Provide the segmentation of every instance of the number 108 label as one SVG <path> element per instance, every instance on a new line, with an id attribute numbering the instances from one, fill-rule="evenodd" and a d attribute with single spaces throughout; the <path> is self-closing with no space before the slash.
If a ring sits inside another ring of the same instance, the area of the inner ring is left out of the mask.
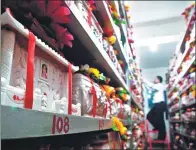
<path id="1" fill-rule="evenodd" d="M 69 120 L 68 116 L 62 117 L 58 117 L 55 115 L 53 116 L 52 129 L 52 134 L 61 133 L 61 134 L 65 134 L 69 132 Z"/>

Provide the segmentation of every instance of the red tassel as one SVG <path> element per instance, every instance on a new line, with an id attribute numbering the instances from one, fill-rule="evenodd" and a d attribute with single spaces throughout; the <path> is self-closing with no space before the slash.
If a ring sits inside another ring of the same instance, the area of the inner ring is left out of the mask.
<path id="1" fill-rule="evenodd" d="M 93 96 L 93 107 L 92 114 L 94 118 L 96 116 L 96 112 L 97 98 L 96 91 L 91 78 L 89 77 L 88 77 L 92 86 L 91 88 L 91 92 Z"/>
<path id="2" fill-rule="evenodd" d="M 29 32 L 29 37 L 28 50 L 27 67 L 27 71 L 26 76 L 27 74 L 26 81 L 26 91 L 25 95 L 24 108 L 27 108 L 32 109 L 33 103 L 33 95 L 34 81 L 33 83 L 34 75 L 34 62 L 35 46 L 35 37 L 33 33 Z"/>
<path id="3" fill-rule="evenodd" d="M 68 114 L 71 115 L 72 113 L 72 66 L 69 62 L 68 69 Z"/>
<path id="4" fill-rule="evenodd" d="M 89 5 L 88 12 L 88 23 L 91 28 L 92 25 L 92 14 L 90 6 Z"/>

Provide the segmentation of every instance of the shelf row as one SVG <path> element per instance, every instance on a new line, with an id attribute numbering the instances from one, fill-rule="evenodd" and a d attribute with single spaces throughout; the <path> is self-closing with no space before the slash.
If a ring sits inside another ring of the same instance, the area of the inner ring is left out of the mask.
<path id="1" fill-rule="evenodd" d="M 117 70 L 112 63 L 111 59 L 109 57 L 106 52 L 103 48 L 102 45 L 98 44 L 99 43 L 98 41 L 93 34 L 92 30 L 90 28 L 83 18 L 80 14 L 80 12 L 76 7 L 76 6 L 72 4 L 73 5 L 69 5 L 69 8 L 72 13 L 71 19 L 72 19 L 71 23 L 69 24 L 70 30 L 78 36 L 81 41 L 87 48 L 96 60 L 95 60 L 98 66 L 103 67 L 104 65 L 104 69 L 108 72 L 107 73 L 111 78 L 114 81 L 124 88 L 128 91 L 129 91 L 127 84 L 125 82 L 120 75 Z M 101 5 L 103 5 L 103 8 L 102 6 L 103 11 L 107 12 L 107 17 L 109 15 L 107 11 L 107 7 L 104 2 L 100 1 L 96 2 Z"/>
<path id="2" fill-rule="evenodd" d="M 115 81 L 118 85 L 124 87 L 128 92 L 129 90 L 125 82 L 115 68 L 106 52 L 103 49 L 101 45 L 98 45 L 96 40 L 97 40 L 91 31 L 90 27 L 86 24 L 83 18 L 79 15 L 80 13 L 74 5 L 70 5 L 69 8 L 72 13 L 71 19 L 72 19 L 71 23 L 69 25 L 72 31 L 79 37 L 83 44 L 87 46 L 87 48 L 91 54 L 95 57 L 97 62 L 100 67 L 105 66 L 105 70 L 106 70 L 108 75 L 110 75 L 111 79 Z M 8 25 L 10 26 L 19 32 L 23 35 L 28 38 L 29 31 L 20 23 L 7 12 L 1 16 L 1 24 L 4 25 Z M 38 44 L 41 48 L 46 49 L 46 52 L 48 52 L 48 49 L 52 49 L 46 45 L 40 40 L 38 40 L 40 39 L 36 40 Z M 66 60 L 60 57 L 62 62 L 67 65 L 68 63 Z M 73 67 L 75 71 L 78 70 Z M 84 37 L 85 35 L 89 37 Z"/>
<path id="3" fill-rule="evenodd" d="M 182 91 L 180 91 L 178 95 L 176 95 L 170 99 L 170 101 L 168 105 L 171 105 L 178 96 L 180 96 L 190 88 L 195 82 L 195 80 L 192 84 L 192 82 L 187 85 L 183 88 L 182 87 Z"/>
<path id="4" fill-rule="evenodd" d="M 174 131 L 172 132 L 175 133 L 188 138 L 192 140 L 196 140 L 196 138 L 193 136 L 188 135 L 183 133 L 184 132 Z"/>
<path id="5" fill-rule="evenodd" d="M 181 48 L 182 49 L 186 47 L 184 46 L 186 42 L 186 37 L 189 33 L 192 28 L 190 28 L 192 24 L 193 23 L 195 18 L 195 14 L 193 12 L 192 14 L 189 21 L 188 20 L 188 24 L 185 30 L 185 32 L 183 32 L 183 35 L 182 39 L 179 43 L 179 47 L 176 48 L 180 50 L 178 50 L 179 53 Z M 176 66 L 173 68 L 172 73 L 174 72 L 175 74 L 182 63 L 189 50 L 189 48 L 186 48 L 184 52 L 183 53 L 183 54 L 180 59 L 180 60 L 177 61 L 177 64 L 174 60 L 173 63 L 169 66 L 170 68 L 168 69 L 171 69 L 171 66 L 174 65 Z M 194 26 L 193 29 L 194 30 Z M 194 33 L 194 31 L 192 32 Z"/>
<path id="6" fill-rule="evenodd" d="M 196 123 L 196 120 L 187 120 L 181 121 L 183 120 L 170 120 L 171 123 Z"/>
<path id="7" fill-rule="evenodd" d="M 190 101 L 187 105 L 184 105 L 178 108 L 173 109 L 170 113 L 174 113 L 181 110 L 188 108 L 196 104 L 196 101 L 194 100 Z"/>
<path id="8" fill-rule="evenodd" d="M 107 22 L 107 26 L 108 28 L 113 30 L 117 39 L 115 45 L 113 46 L 115 46 L 118 51 L 119 49 L 120 58 L 122 58 L 122 59 L 128 66 L 128 59 L 126 54 L 122 46 L 122 44 L 120 38 L 117 33 L 118 32 L 117 30 L 118 26 L 116 25 L 115 24 L 109 11 L 109 9 L 106 3 L 106 1 L 96 1 L 96 6 L 98 7 L 99 11 L 104 18 L 104 21 Z"/>
<path id="9" fill-rule="evenodd" d="M 98 45 L 94 36 L 88 27 L 86 23 L 83 18 L 79 15 L 76 15 L 80 13 L 79 12 L 75 7 L 75 5 L 70 5 L 69 8 L 72 13 L 71 19 L 72 21 L 69 25 L 71 30 L 80 38 L 81 36 L 81 41 L 86 45 L 88 49 L 93 55 L 96 59 L 99 66 L 105 66 L 105 70 L 106 70 L 108 75 L 119 85 L 123 87 L 128 91 L 129 91 L 128 86 L 114 67 L 109 57 L 100 45 Z M 12 16 L 9 12 L 5 12 L 1 17 L 1 24 L 4 25 L 9 25 L 23 35 L 28 38 L 29 31 L 20 23 L 15 19 Z M 67 67 L 69 63 L 69 62 L 58 54 L 47 45 L 39 39 L 36 36 L 36 41 L 38 46 L 53 57 L 55 58 Z M 142 107 L 136 100 L 134 96 L 132 96 L 133 102 L 141 109 L 143 108 Z M 106 9 L 108 9 L 104 1 L 100 1 L 99 4 L 104 6 L 105 11 L 109 11 Z M 72 68 L 74 72 L 78 70 L 78 67 L 72 66 Z M 90 37 L 83 38 L 85 37 L 80 35 L 87 35 Z"/>
<path id="10" fill-rule="evenodd" d="M 2 128 L 1 137 L 3 139 L 11 139 L 30 138 L 43 137 L 61 135 L 73 134 L 80 133 L 98 131 L 110 129 L 112 128 L 112 122 L 110 119 L 94 118 L 81 116 L 69 115 L 54 113 L 48 112 L 44 112 L 33 110 L 20 108 L 16 107 L 4 106 L 2 104 L 1 109 L 2 113 L 3 112 L 1 116 L 1 130 Z M 125 120 L 122 121 L 125 126 L 127 126 L 130 124 Z"/>
<path id="11" fill-rule="evenodd" d="M 172 85 L 172 88 L 169 90 L 168 95 L 173 91 L 180 80 L 181 79 L 185 76 L 193 64 L 194 64 L 195 60 L 195 56 L 190 60 L 189 64 L 187 64 L 186 68 L 176 77 L 175 81 Z"/>
<path id="12" fill-rule="evenodd" d="M 170 121 L 170 132 L 171 137 L 172 149 L 177 150 L 179 149 L 184 150 L 186 149 L 191 150 L 195 147 L 196 133 L 195 126 L 195 87 L 195 65 L 196 61 L 195 52 L 195 21 L 196 17 L 195 10 L 195 4 L 191 4 L 191 6 L 187 7 L 182 14 L 185 15 L 185 20 L 187 21 L 187 25 L 185 30 L 179 43 L 176 47 L 175 54 L 170 62 L 169 69 L 168 100 L 169 114 L 170 118 L 169 123 Z M 187 16 L 187 10 L 189 14 Z M 188 21 L 188 16 L 190 18 Z"/>

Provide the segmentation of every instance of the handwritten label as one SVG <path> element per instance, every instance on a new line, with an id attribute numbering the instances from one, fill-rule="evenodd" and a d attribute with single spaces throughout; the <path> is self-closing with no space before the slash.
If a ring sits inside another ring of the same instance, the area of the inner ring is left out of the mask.
<path id="1" fill-rule="evenodd" d="M 55 115 L 53 116 L 52 129 L 52 134 L 61 133 L 61 134 L 65 134 L 69 132 L 69 118 L 67 116 L 63 117 L 58 117 Z"/>
<path id="2" fill-rule="evenodd" d="M 103 130 L 104 128 L 104 120 L 99 120 L 99 130 Z"/>

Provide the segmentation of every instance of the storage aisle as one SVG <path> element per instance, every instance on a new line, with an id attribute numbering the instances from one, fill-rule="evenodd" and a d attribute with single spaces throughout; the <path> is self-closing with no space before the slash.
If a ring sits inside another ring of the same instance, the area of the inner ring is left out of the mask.
<path id="1" fill-rule="evenodd" d="M 172 148 L 177 150 L 181 149 L 194 150 L 196 149 L 196 109 L 195 111 L 196 105 L 196 63 L 195 58 L 196 60 L 195 47 L 195 19 L 196 21 L 195 6 L 191 5 L 186 8 L 184 12 L 185 18 L 187 22 L 187 27 L 183 37 L 179 44 L 180 48 L 176 52 L 170 62 L 169 70 L 169 74 L 168 95 L 169 100 L 168 104 L 169 108 L 169 116 L 170 128 L 171 136 Z"/>
<path id="2" fill-rule="evenodd" d="M 125 149 L 130 148 L 135 149 L 144 147 L 143 121 L 144 123 L 143 103 L 140 78 L 140 69 L 134 54 L 132 35 L 132 27 L 129 22 L 130 18 L 125 14 L 129 11 L 130 5 L 125 5 L 123 1 L 64 1 L 58 0 L 54 1 L 50 0 L 34 1 L 7 0 L 2 2 L 3 8 L 1 17 L 2 41 L 1 54 L 2 52 L 1 83 L 1 109 L 2 113 L 1 118 L 1 129 L 2 149 L 6 150 L 11 149 L 18 150 L 37 149 L 41 150 L 86 149 Z"/>
<path id="3" fill-rule="evenodd" d="M 45 0 L 35 1 L 31 0 L 27 1 L 23 0 L 2 0 L 1 28 L 1 138 L 2 150 L 67 150 L 90 149 L 131 149 L 138 150 L 149 149 L 149 136 L 146 129 L 146 101 L 143 88 L 142 79 L 143 74 L 134 37 L 135 32 L 132 21 L 131 3 L 124 1 L 107 1 L 99 0 L 79 1 Z M 180 48 L 174 55 L 170 64 L 167 78 L 168 82 L 168 100 L 170 128 L 171 135 L 169 135 L 172 149 L 186 149 L 193 150 L 195 145 L 195 86 L 195 13 L 186 9 L 185 16 L 191 16 L 187 21 L 188 23 L 186 31 L 180 44 Z M 191 11 L 195 6 L 191 5 Z"/>

